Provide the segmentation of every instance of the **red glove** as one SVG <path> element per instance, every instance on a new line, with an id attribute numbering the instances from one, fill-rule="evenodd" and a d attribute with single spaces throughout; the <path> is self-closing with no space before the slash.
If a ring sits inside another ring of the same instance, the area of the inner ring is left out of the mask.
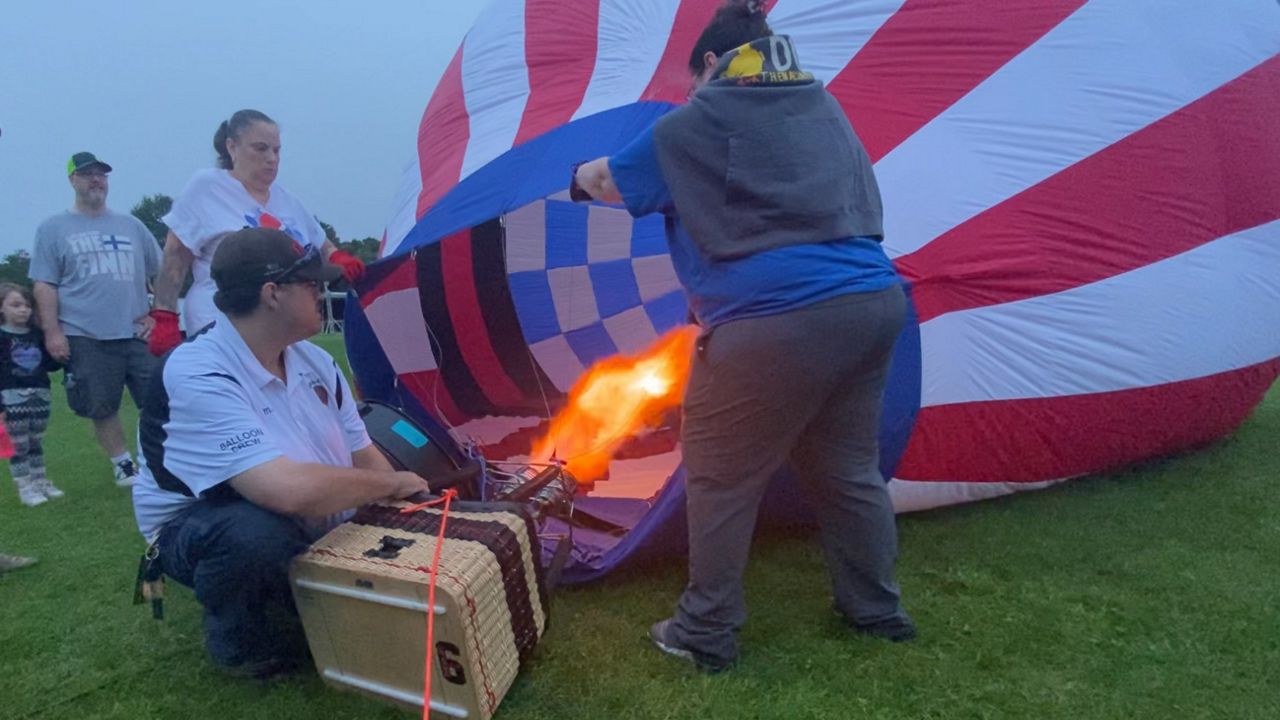
<path id="1" fill-rule="evenodd" d="M 365 264 L 360 260 L 346 251 L 340 250 L 336 250 L 328 256 L 328 262 L 332 264 L 337 265 L 341 268 L 344 277 L 348 283 L 354 283 L 361 279 L 365 273 Z"/>
<path id="2" fill-rule="evenodd" d="M 181 343 L 183 339 L 179 326 L 179 317 L 177 313 L 169 310 L 159 309 L 152 309 L 149 314 L 155 323 L 148 340 L 148 349 L 150 353 L 158 357 L 163 355 Z"/>

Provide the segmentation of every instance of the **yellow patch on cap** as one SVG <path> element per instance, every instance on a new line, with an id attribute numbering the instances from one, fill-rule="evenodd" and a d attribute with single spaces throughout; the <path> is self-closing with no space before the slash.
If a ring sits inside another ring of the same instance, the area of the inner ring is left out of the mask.
<path id="1" fill-rule="evenodd" d="M 764 57 L 762 53 L 748 45 L 744 45 L 739 48 L 736 55 L 730 62 L 722 77 L 745 77 L 759 75 L 763 72 L 764 64 Z"/>

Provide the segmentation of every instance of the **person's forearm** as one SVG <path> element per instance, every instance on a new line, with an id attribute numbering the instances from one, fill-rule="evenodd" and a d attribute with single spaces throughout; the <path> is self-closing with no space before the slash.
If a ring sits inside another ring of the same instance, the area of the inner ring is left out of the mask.
<path id="1" fill-rule="evenodd" d="M 178 295 L 191 267 L 194 257 L 191 251 L 171 231 L 166 238 L 161 269 L 154 282 L 154 293 L 153 308 L 176 312 Z"/>
<path id="2" fill-rule="evenodd" d="M 234 488 L 252 502 L 279 513 L 312 517 L 323 517 L 374 501 L 390 498 L 399 488 L 394 472 L 339 467 L 314 463 L 298 463 L 282 457 L 239 475 L 230 481 Z"/>
<path id="3" fill-rule="evenodd" d="M 393 480 L 393 473 L 388 470 L 371 470 L 355 468 L 346 468 L 317 464 L 301 464 L 298 480 L 299 485 L 307 484 L 306 491 L 299 488 L 301 503 L 295 514 L 313 517 L 322 517 L 374 501 L 388 499 L 392 496 L 398 486 Z"/>
<path id="4" fill-rule="evenodd" d="M 321 257 L 327 261 L 332 254 L 339 249 L 330 240 L 326 240 L 321 247 Z"/>
<path id="5" fill-rule="evenodd" d="M 377 446 L 372 444 L 352 454 L 353 465 L 357 468 L 371 470 L 394 471 L 394 468 L 386 457 Z"/>
<path id="6" fill-rule="evenodd" d="M 58 318 L 58 300 L 57 289 L 48 283 L 36 281 L 33 287 L 33 294 L 36 301 L 36 306 L 41 325 L 46 334 L 63 334 Z"/>

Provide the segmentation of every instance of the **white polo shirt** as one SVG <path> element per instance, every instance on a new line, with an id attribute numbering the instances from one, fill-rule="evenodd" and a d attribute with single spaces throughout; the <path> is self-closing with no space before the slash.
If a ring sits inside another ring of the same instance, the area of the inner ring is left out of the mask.
<path id="1" fill-rule="evenodd" d="M 144 402 L 139 423 L 140 468 L 132 491 L 136 520 L 148 543 L 156 538 L 165 524 L 202 496 L 234 492 L 225 481 L 249 469 L 284 455 L 295 461 L 352 467 L 351 455 L 371 444 L 348 385 L 332 356 L 310 342 L 299 342 L 285 349 L 285 383 L 261 366 L 230 321 L 221 320 L 196 338 L 179 346 L 168 356 L 161 370 L 163 385 L 153 384 Z"/>

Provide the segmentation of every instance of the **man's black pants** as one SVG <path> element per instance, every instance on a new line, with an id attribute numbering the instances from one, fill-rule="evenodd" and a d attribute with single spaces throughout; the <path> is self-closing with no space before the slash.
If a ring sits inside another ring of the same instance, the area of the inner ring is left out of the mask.
<path id="1" fill-rule="evenodd" d="M 297 645 L 297 623 L 288 578 L 290 560 L 309 546 L 308 534 L 297 520 L 267 510 L 241 498 L 230 499 L 201 499 L 188 512 L 166 525 L 159 538 L 159 557 L 164 574 L 193 589 L 204 610 L 204 626 L 207 649 L 215 662 L 228 667 L 275 657 Z"/>

